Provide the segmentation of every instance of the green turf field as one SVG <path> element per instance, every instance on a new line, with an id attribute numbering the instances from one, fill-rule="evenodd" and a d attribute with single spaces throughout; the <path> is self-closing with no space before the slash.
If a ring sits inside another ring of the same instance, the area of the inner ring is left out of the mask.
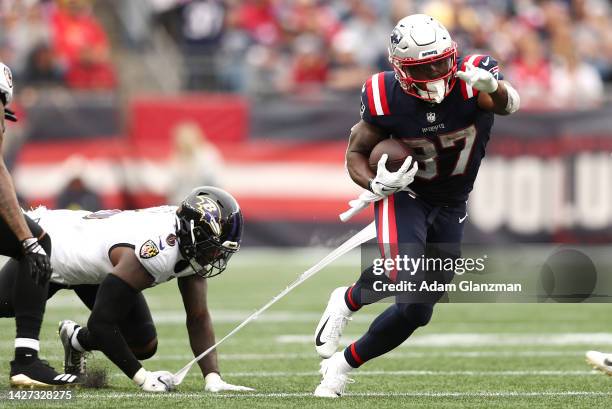
<path id="1" fill-rule="evenodd" d="M 90 367 L 107 367 L 109 372 L 110 387 L 100 390 L 80 389 L 72 402 L 47 402 L 46 406 L 84 408 L 166 408 L 170 406 L 185 408 L 222 407 L 238 408 L 307 407 L 311 408 L 328 407 L 396 408 L 400 407 L 463 408 L 525 408 L 610 407 L 612 396 L 612 379 L 590 370 L 583 358 L 586 349 L 612 350 L 611 307 L 605 304 L 573 305 L 458 304 L 438 306 L 431 324 L 420 330 L 395 352 L 368 363 L 354 373 L 355 384 L 349 385 L 348 395 L 339 400 L 321 400 L 310 396 L 318 382 L 318 362 L 312 342 L 312 333 L 331 289 L 356 279 L 359 266 L 358 256 L 347 257 L 304 284 L 220 348 L 220 366 L 227 381 L 257 388 L 253 393 L 215 395 L 203 392 L 203 381 L 198 368 L 194 368 L 177 392 L 163 395 L 144 395 L 98 352 L 90 362 Z M 209 299 L 217 336 L 222 336 L 281 290 L 321 255 L 310 251 L 245 251 L 234 259 L 224 274 L 210 281 Z M 159 335 L 159 348 L 156 356 L 145 364 L 146 369 L 177 371 L 192 357 L 188 342 L 179 292 L 174 281 L 145 292 L 153 312 Z M 42 335 L 43 356 L 60 369 L 62 349 L 55 333 L 58 320 L 68 318 L 84 322 L 88 313 L 74 295 L 64 290 L 48 303 Z M 0 320 L 0 345 L 3 361 L 0 367 L 0 386 L 5 392 L 8 385 L 8 362 L 11 358 L 14 327 L 12 319 Z M 359 336 L 384 305 L 363 308 L 346 329 L 346 339 L 351 340 Z M 22 403 L 2 401 L 0 407 L 39 407 L 46 404 L 32 401 Z"/>

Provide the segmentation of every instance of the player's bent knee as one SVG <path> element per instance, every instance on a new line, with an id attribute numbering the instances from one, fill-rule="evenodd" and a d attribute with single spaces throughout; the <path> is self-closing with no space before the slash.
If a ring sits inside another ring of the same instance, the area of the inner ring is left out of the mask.
<path id="1" fill-rule="evenodd" d="M 396 304 L 400 312 L 403 316 L 405 320 L 409 322 L 412 326 L 416 327 L 420 327 L 425 326 L 430 322 L 433 312 L 433 306 L 429 304 Z"/>
<path id="2" fill-rule="evenodd" d="M 135 357 L 139 360 L 146 360 L 152 358 L 155 354 L 157 350 L 158 343 L 157 338 L 153 338 L 150 342 L 143 346 L 130 345 L 130 348 L 134 354 Z"/>

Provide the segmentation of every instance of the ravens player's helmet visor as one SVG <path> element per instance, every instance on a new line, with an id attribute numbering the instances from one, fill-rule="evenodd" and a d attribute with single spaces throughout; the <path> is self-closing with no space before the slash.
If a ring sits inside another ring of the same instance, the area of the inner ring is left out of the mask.
<path id="1" fill-rule="evenodd" d="M 196 227 L 192 219 L 189 224 L 182 222 L 180 228 L 183 234 L 188 233 L 191 239 L 191 243 L 185 247 L 187 258 L 190 265 L 197 275 L 207 278 L 213 277 L 223 272 L 227 266 L 229 260 L 233 254 L 239 250 L 239 245 L 237 242 L 227 241 L 220 243 L 213 238 L 209 237 L 202 240 L 198 240 L 199 237 L 207 237 L 198 225 Z"/>

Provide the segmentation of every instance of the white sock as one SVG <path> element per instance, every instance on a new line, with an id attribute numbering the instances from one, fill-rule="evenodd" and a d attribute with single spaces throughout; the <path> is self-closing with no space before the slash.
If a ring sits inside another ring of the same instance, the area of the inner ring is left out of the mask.
<path id="1" fill-rule="evenodd" d="M 347 373 L 351 372 L 354 368 L 347 362 L 345 357 L 344 356 L 344 351 L 339 351 L 341 352 L 336 352 L 332 357 L 338 365 L 339 372 L 346 374 Z"/>
<path id="2" fill-rule="evenodd" d="M 14 347 L 17 348 L 25 348 L 32 349 L 36 351 L 40 351 L 40 345 L 39 340 L 35 339 L 25 338 L 15 338 Z"/>
<path id="3" fill-rule="evenodd" d="M 80 344 L 77 338 L 77 335 L 78 333 L 81 329 L 81 327 L 80 327 L 75 330 L 70 339 L 70 342 L 73 348 L 80 352 L 84 352 L 86 351 Z"/>

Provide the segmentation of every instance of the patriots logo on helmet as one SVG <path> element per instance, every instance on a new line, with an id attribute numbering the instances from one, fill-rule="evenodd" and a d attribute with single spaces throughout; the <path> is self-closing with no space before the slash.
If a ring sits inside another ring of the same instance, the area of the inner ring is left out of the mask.
<path id="1" fill-rule="evenodd" d="M 218 204 L 211 199 L 205 196 L 197 196 L 196 209 L 202 214 L 201 221 L 203 221 L 210 227 L 212 231 L 215 236 L 219 236 L 221 233 L 221 227 L 219 221 L 221 214 Z"/>
<path id="2" fill-rule="evenodd" d="M 11 89 L 13 87 L 12 74 L 9 68 L 5 66 L 4 69 L 4 74 L 8 85 Z"/>

